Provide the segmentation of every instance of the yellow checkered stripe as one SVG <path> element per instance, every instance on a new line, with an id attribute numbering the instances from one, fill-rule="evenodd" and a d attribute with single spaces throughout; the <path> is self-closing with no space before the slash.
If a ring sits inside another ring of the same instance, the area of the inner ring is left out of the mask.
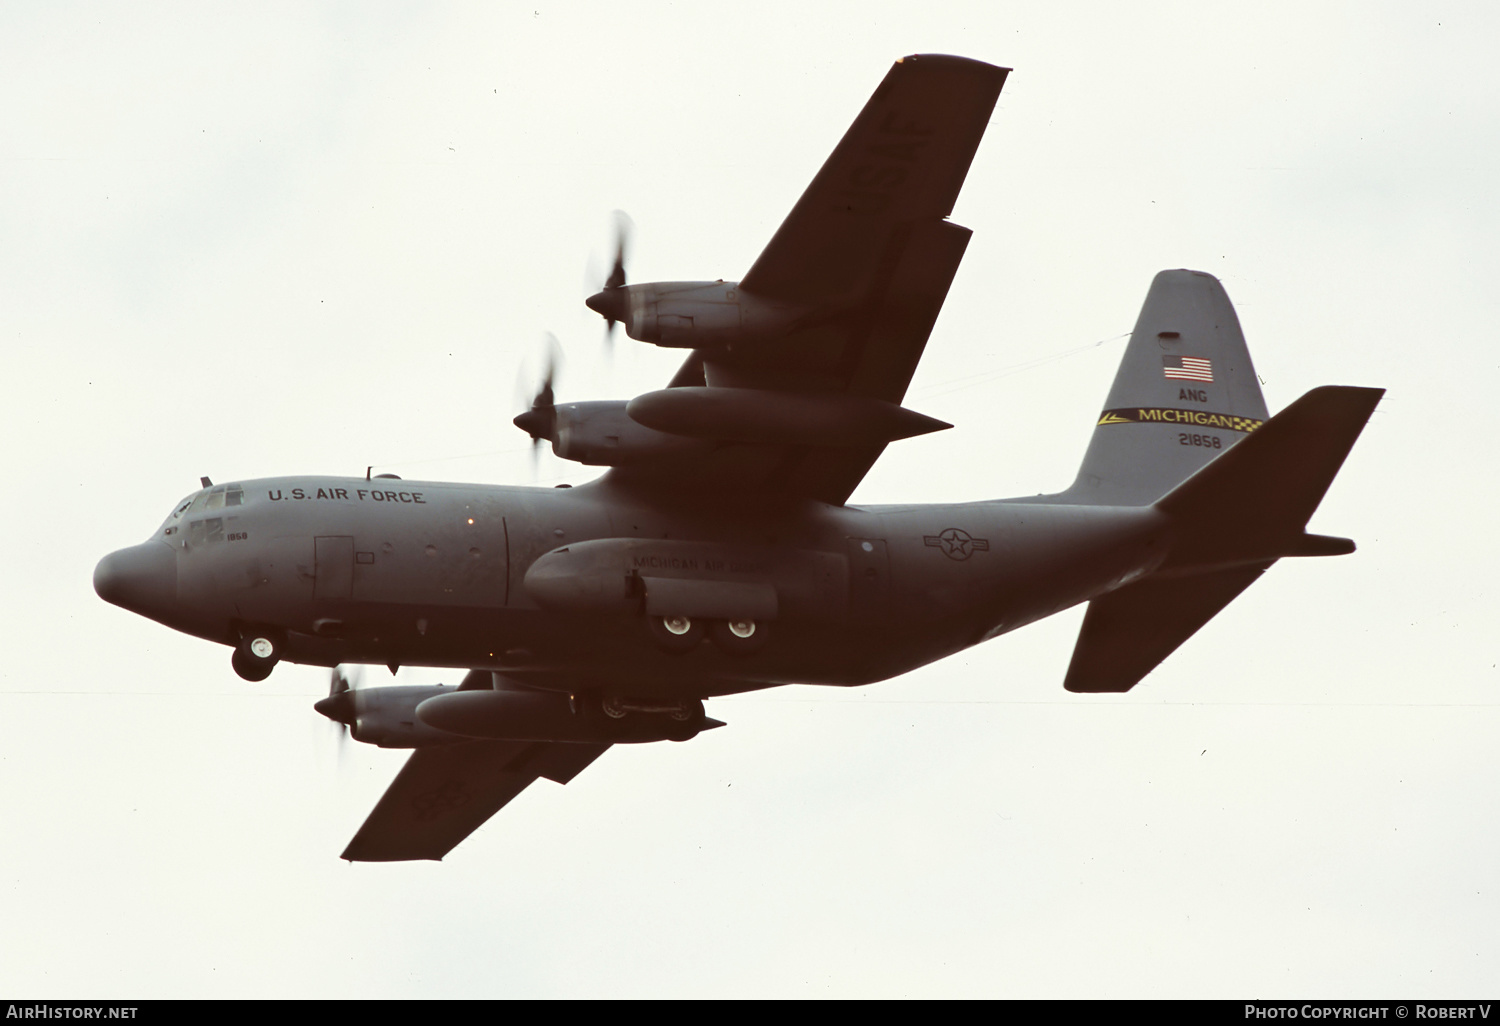
<path id="1" fill-rule="evenodd" d="M 1132 423 L 1160 423 L 1232 430 L 1247 434 L 1262 426 L 1264 420 L 1192 409 L 1131 407 L 1103 411 L 1097 426 Z"/>

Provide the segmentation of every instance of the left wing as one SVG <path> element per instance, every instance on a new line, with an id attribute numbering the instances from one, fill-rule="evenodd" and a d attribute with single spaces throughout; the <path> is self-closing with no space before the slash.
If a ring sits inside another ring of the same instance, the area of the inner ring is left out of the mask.
<path id="1" fill-rule="evenodd" d="M 606 744 L 477 740 L 416 749 L 340 857 L 350 861 L 441 860 L 449 851 L 541 776 L 564 785 L 611 747 Z"/>
<path id="2" fill-rule="evenodd" d="M 702 491 L 756 492 L 843 504 L 889 441 L 950 426 L 899 408 L 965 250 L 971 232 L 948 219 L 1009 70 L 947 55 L 915 55 L 894 65 L 741 282 L 651 283 L 607 288 L 588 302 L 605 317 L 623 321 L 631 338 L 695 350 L 667 389 L 619 406 L 612 427 L 598 423 L 594 448 L 579 444 L 589 431 L 581 418 L 601 413 L 574 403 L 567 430 L 545 432 L 540 414 L 516 422 L 537 437 L 550 437 L 562 457 L 615 467 L 611 479 L 673 492 L 689 479 Z"/>

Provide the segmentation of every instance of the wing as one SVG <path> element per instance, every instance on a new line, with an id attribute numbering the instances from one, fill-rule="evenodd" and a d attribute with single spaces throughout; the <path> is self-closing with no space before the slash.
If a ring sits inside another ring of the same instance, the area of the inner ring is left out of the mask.
<path id="1" fill-rule="evenodd" d="M 907 233 L 919 225 L 932 225 L 949 216 L 1009 70 L 976 61 L 942 55 L 918 55 L 897 61 L 740 284 L 760 296 L 803 305 L 863 294 L 893 270 Z"/>
<path id="2" fill-rule="evenodd" d="M 952 56 L 920 55 L 897 61 L 740 284 L 742 291 L 801 312 L 787 330 L 745 344 L 693 353 L 672 384 L 858 397 L 900 404 L 968 243 L 970 231 L 947 220 L 1009 70 Z M 885 441 L 851 445 L 720 444 L 690 469 L 698 482 L 784 493 L 842 504 L 883 450 Z M 625 468 L 619 477 L 649 477 L 649 472 Z M 682 467 L 673 467 L 672 479 L 682 480 Z"/>
<path id="3" fill-rule="evenodd" d="M 541 742 L 473 741 L 416 749 L 341 856 L 350 861 L 441 860 L 448 852 L 539 777 L 566 784 L 611 746 Z"/>

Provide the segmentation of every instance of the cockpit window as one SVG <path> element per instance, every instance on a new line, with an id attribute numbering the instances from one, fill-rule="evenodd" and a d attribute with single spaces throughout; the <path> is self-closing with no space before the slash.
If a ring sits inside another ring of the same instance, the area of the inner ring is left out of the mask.
<path id="1" fill-rule="evenodd" d="M 237 484 L 231 484 L 213 487 L 197 495 L 192 501 L 186 511 L 191 513 L 222 508 L 226 506 L 239 506 L 243 504 L 244 494 L 242 487 Z"/>
<path id="2" fill-rule="evenodd" d="M 194 521 L 189 524 L 189 545 L 194 546 L 221 541 L 223 537 L 223 519 L 215 517 Z"/>

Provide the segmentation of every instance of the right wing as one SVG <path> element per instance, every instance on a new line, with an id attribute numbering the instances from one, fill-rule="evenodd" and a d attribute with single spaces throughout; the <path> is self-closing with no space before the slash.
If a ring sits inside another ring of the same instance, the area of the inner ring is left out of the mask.
<path id="1" fill-rule="evenodd" d="M 564 785 L 606 751 L 609 745 L 478 740 L 416 749 L 340 857 L 350 861 L 440 860 L 453 848 L 540 776 Z"/>

